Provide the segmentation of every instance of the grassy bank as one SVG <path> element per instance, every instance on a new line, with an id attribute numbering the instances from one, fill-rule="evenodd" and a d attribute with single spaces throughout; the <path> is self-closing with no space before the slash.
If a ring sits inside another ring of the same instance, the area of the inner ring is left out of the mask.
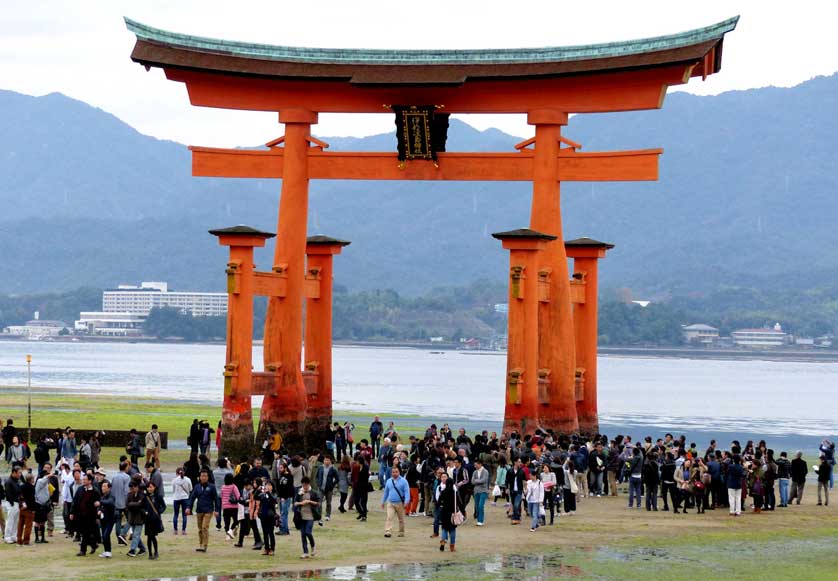
<path id="1" fill-rule="evenodd" d="M 221 405 L 184 402 L 180 400 L 137 396 L 77 395 L 60 389 L 33 389 L 32 398 L 32 425 L 39 428 L 72 426 L 79 430 L 115 430 L 146 429 L 153 423 L 157 423 L 162 431 L 168 431 L 170 439 L 185 441 L 193 418 L 206 419 L 214 426 L 220 417 Z M 19 430 L 26 428 L 27 416 L 27 394 L 25 388 L 0 386 L 0 419 L 13 418 Z M 404 414 L 388 414 L 386 419 L 396 421 L 399 432 L 407 435 L 424 433 L 424 423 L 419 416 Z M 374 414 L 335 410 L 335 420 L 354 422 L 364 434 Z M 254 424 L 258 423 L 259 412 L 257 407 L 254 411 Z"/>

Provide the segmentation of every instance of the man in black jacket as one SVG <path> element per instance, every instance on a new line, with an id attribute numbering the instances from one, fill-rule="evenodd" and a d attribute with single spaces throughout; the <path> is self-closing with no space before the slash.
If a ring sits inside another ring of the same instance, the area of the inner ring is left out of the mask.
<path id="1" fill-rule="evenodd" d="M 97 525 L 100 494 L 93 485 L 91 477 L 86 473 L 82 478 L 82 487 L 78 489 L 74 495 L 70 517 L 74 524 L 75 530 L 79 532 L 81 536 L 80 549 L 76 556 L 86 556 L 88 546 L 92 555 L 98 547 L 98 536 Z"/>
<path id="2" fill-rule="evenodd" d="M 678 489 L 674 477 L 676 466 L 673 454 L 670 452 L 666 452 L 664 461 L 660 470 L 660 479 L 662 490 L 662 494 L 664 504 L 663 511 L 669 511 L 668 499 L 672 501 L 673 509 L 677 514 L 680 502 Z"/>
<path id="3" fill-rule="evenodd" d="M 798 451 L 795 456 L 795 459 L 791 461 L 791 491 L 789 497 L 789 503 L 796 498 L 796 504 L 800 505 L 802 498 L 806 480 L 806 476 L 808 472 L 808 465 L 802 458 L 802 451 Z"/>
<path id="4" fill-rule="evenodd" d="M 15 544 L 17 541 L 17 534 L 20 506 L 21 474 L 19 466 L 13 466 L 10 476 L 6 480 L 4 486 L 5 501 L 9 503 L 10 507 L 7 516 L 4 536 L 6 544 Z"/>
<path id="5" fill-rule="evenodd" d="M 512 503 L 512 524 L 516 525 L 520 523 L 521 513 L 521 500 L 526 487 L 526 476 L 522 464 L 521 459 L 517 458 L 514 463 L 512 468 L 507 473 L 507 485 Z"/>
<path id="6" fill-rule="evenodd" d="M 791 473 L 791 464 L 787 457 L 787 454 L 784 450 L 780 455 L 776 462 L 777 468 L 777 477 L 779 486 L 780 500 L 779 507 L 788 507 L 789 487 L 789 481 Z"/>

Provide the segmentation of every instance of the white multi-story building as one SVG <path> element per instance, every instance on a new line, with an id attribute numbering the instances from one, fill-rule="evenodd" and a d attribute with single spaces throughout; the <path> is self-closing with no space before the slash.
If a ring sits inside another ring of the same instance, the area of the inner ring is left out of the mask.
<path id="1" fill-rule="evenodd" d="M 731 333 L 731 337 L 734 343 L 739 346 L 759 348 L 770 347 L 779 347 L 785 345 L 788 340 L 788 336 L 782 329 L 781 325 L 778 323 L 771 329 L 766 328 L 760 329 L 741 329 Z"/>
<path id="2" fill-rule="evenodd" d="M 216 316 L 226 316 L 228 296 L 226 293 L 191 292 L 169 291 L 167 282 L 142 282 L 139 286 L 129 285 L 120 285 L 115 289 L 111 289 L 103 291 L 102 311 L 90 312 L 81 312 L 80 319 L 75 322 L 76 332 L 107 336 L 137 336 L 142 334 L 142 326 L 153 308 L 173 308 L 195 317 Z"/>
<path id="3" fill-rule="evenodd" d="M 116 289 L 107 290 L 103 292 L 103 312 L 110 313 L 129 313 L 147 315 L 154 308 L 174 308 L 184 313 L 188 313 L 194 316 L 226 316 L 228 295 L 224 293 L 193 292 L 169 291 L 167 283 L 163 282 L 144 282 L 139 286 L 121 285 Z"/>
<path id="4" fill-rule="evenodd" d="M 142 335 L 142 328 L 147 316 L 139 314 L 126 312 L 81 312 L 79 320 L 75 321 L 75 332 L 84 333 L 95 335 L 121 337 L 134 336 Z"/>

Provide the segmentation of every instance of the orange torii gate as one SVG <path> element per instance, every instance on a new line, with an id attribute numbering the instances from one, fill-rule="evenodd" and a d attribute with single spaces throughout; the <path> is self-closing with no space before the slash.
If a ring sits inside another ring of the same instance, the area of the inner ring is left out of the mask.
<path id="1" fill-rule="evenodd" d="M 252 272 L 252 249 L 273 234 L 243 228 L 214 231 L 232 251 L 228 273 L 231 301 L 223 419 L 225 451 L 252 447 L 251 395 L 264 392 L 260 429 L 277 429 L 289 444 L 303 441 L 305 435 L 321 431 L 331 418 L 331 369 L 323 354 L 331 347 L 331 315 L 306 319 L 305 366 L 302 359 L 304 303 L 332 285 L 324 268 L 315 275 L 307 265 L 308 184 L 311 179 L 532 181 L 531 228 L 497 235 L 511 251 L 509 343 L 505 430 L 531 431 L 537 425 L 564 433 L 596 431 L 596 261 L 609 246 L 602 243 L 561 243 L 560 182 L 657 180 L 660 149 L 587 153 L 560 133 L 570 114 L 661 108 L 668 87 L 719 71 L 724 35 L 735 28 L 737 17 L 708 27 L 657 38 L 585 46 L 532 49 L 445 51 L 409 51 L 322 49 L 261 45 L 196 37 L 160 30 L 126 19 L 127 27 L 138 36 L 131 59 L 145 66 L 162 68 L 168 79 L 185 83 L 192 105 L 277 112 L 286 133 L 261 151 L 192 147 L 194 176 L 282 179 L 277 241 L 272 272 Z M 434 152 L 435 161 L 404 161 L 395 153 L 332 152 L 310 133 L 320 113 L 381 113 L 387 106 L 443 106 L 445 113 L 525 113 L 535 133 L 512 152 L 474 153 Z M 270 296 L 265 331 L 264 372 L 253 374 L 248 367 L 251 338 L 234 327 L 245 313 L 236 311 L 255 294 Z M 575 256 L 575 279 L 569 279 L 567 256 Z M 343 243 L 327 243 L 329 261 Z"/>

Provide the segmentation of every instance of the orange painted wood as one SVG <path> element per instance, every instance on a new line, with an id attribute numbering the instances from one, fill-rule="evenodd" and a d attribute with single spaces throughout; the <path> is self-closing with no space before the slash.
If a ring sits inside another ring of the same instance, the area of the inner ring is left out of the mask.
<path id="1" fill-rule="evenodd" d="M 540 405 L 538 411 L 538 421 L 544 428 L 552 428 L 558 433 L 574 433 L 579 429 L 574 398 L 575 348 L 573 332 L 572 309 L 568 269 L 562 234 L 562 220 L 560 206 L 560 180 L 564 178 L 560 171 L 559 162 L 561 125 L 553 124 L 535 125 L 535 137 L 532 204 L 531 208 L 530 229 L 556 236 L 557 240 L 547 245 L 543 253 L 541 265 L 551 268 L 550 302 L 541 303 L 538 312 L 539 339 L 537 349 L 537 366 L 550 372 L 550 405 Z"/>
<path id="2" fill-rule="evenodd" d="M 253 272 L 253 294 L 257 296 L 280 297 L 285 297 L 287 290 L 287 277 L 278 273 L 268 272 Z"/>
<path id="3" fill-rule="evenodd" d="M 682 84 L 689 78 L 687 63 L 650 69 L 569 76 L 522 81 L 516 79 L 474 80 L 458 86 L 354 86 L 343 81 L 269 79 L 252 76 L 238 76 L 169 68 L 165 72 L 168 79 L 185 83 L 192 105 L 245 110 L 276 111 L 295 109 L 329 113 L 382 113 L 384 104 L 404 103 L 444 105 L 447 113 L 523 113 L 542 109 L 573 113 L 637 110 L 659 108 L 661 94 L 668 86 Z"/>
<path id="4" fill-rule="evenodd" d="M 313 269 L 318 271 L 318 277 L 310 281 L 317 284 L 318 291 L 316 295 L 310 293 L 306 299 L 305 315 L 306 319 L 305 330 L 305 359 L 307 367 L 316 363 L 318 378 L 315 391 L 308 395 L 306 420 L 317 429 L 327 428 L 332 417 L 332 357 L 333 277 L 333 256 L 341 251 L 341 245 L 325 245 L 327 248 L 310 245 L 307 250 L 307 268 L 310 273 Z"/>
<path id="5" fill-rule="evenodd" d="M 469 153 L 451 152 L 439 154 L 439 168 L 426 161 L 411 161 L 399 170 L 397 154 L 388 152 L 323 152 L 310 148 L 308 152 L 309 175 L 311 179 L 416 180 L 509 181 L 530 181 L 533 175 L 534 150 L 505 153 Z M 646 181 L 658 179 L 658 161 L 663 149 L 605 152 L 574 152 L 567 148 L 558 153 L 558 170 L 561 181 Z M 258 178 L 282 178 L 285 165 L 284 149 L 248 151 L 192 146 L 193 162 L 193 176 L 209 177 Z"/>
<path id="6" fill-rule="evenodd" d="M 586 299 L 586 283 L 582 281 L 572 280 L 570 283 L 570 287 L 571 303 L 577 304 L 584 303 Z"/>
<path id="7" fill-rule="evenodd" d="M 538 411 L 539 390 L 538 373 L 539 313 L 538 280 L 538 268 L 546 243 L 542 240 L 503 240 L 503 246 L 510 251 L 510 271 L 506 389 L 506 399 L 503 429 L 506 434 L 516 430 L 519 434 L 531 433 L 539 424 Z"/>
<path id="8" fill-rule="evenodd" d="M 304 438 L 304 430 L 306 398 L 301 369 L 303 333 L 303 304 L 305 293 L 306 230 L 308 203 L 308 144 L 307 137 L 310 133 L 310 125 L 306 123 L 286 123 L 284 154 L 287 164 L 282 183 L 277 233 L 278 233 L 273 264 L 282 266 L 287 279 L 285 297 L 269 297 L 264 336 L 264 360 L 266 365 L 275 362 L 280 364 L 278 390 L 265 396 L 261 410 L 260 431 L 269 426 L 279 431 L 288 444 L 298 445 Z"/>
<path id="9" fill-rule="evenodd" d="M 573 305 L 573 322 L 577 365 L 584 370 L 584 388 L 581 400 L 576 402 L 576 408 L 580 430 L 584 433 L 598 433 L 597 363 L 598 323 L 598 258 L 589 256 L 574 258 L 573 268 L 575 273 L 584 274 L 584 301 Z M 604 256 L 604 251 L 600 249 L 587 249 L 601 251 Z"/>

